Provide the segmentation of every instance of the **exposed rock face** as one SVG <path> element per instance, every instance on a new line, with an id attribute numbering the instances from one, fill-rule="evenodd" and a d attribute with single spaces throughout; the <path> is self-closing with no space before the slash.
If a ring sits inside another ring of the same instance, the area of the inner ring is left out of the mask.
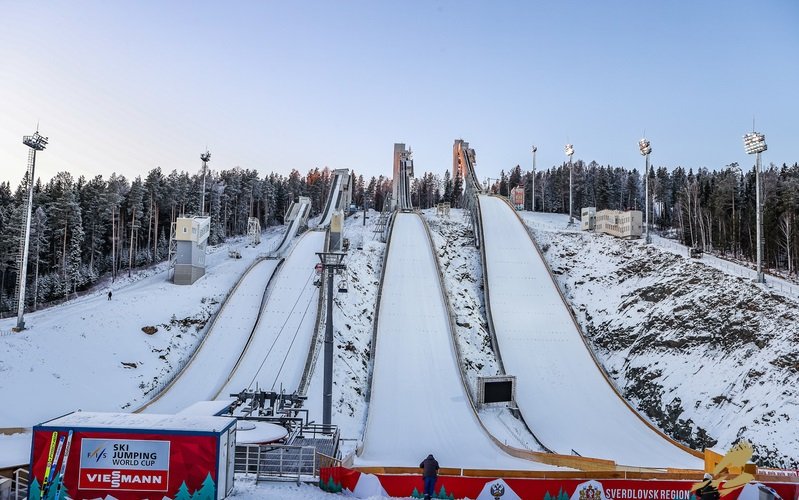
<path id="1" fill-rule="evenodd" d="M 767 291 L 751 282 L 638 241 L 621 241 L 601 234 L 547 231 L 540 229 L 533 232 L 579 320 L 584 333 L 623 396 L 673 438 L 697 449 L 712 445 L 722 450 L 743 439 L 754 443 L 755 461 L 762 465 L 796 468 L 799 464 L 799 438 L 795 422 L 799 417 L 799 302 Z"/>

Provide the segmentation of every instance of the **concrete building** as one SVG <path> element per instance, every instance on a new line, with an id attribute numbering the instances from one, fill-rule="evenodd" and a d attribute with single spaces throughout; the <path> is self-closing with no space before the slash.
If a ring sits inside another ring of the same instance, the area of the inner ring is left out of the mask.
<path id="1" fill-rule="evenodd" d="M 207 242 L 210 232 L 210 216 L 198 216 L 196 217 L 179 217 L 176 221 L 175 237 L 176 245 L 176 256 L 173 283 L 183 285 L 190 285 L 205 274 L 205 261 Z"/>
<path id="2" fill-rule="evenodd" d="M 596 207 L 584 207 L 581 211 L 581 229 L 585 231 L 594 231 L 596 227 Z"/>
<path id="3" fill-rule="evenodd" d="M 640 238 L 642 234 L 642 212 L 637 210 L 631 211 L 605 210 L 601 210 L 596 213 L 596 226 L 595 231 L 605 233 L 619 238 L 628 239 L 633 239 Z"/>

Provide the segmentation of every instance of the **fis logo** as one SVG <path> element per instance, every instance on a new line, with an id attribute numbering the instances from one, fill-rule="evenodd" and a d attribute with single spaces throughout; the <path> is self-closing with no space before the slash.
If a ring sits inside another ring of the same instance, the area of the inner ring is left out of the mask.
<path id="1" fill-rule="evenodd" d="M 92 451 L 87 454 L 87 458 L 95 458 L 96 462 L 98 462 L 102 459 L 107 457 L 106 448 L 102 447 L 97 447 L 96 449 Z"/>

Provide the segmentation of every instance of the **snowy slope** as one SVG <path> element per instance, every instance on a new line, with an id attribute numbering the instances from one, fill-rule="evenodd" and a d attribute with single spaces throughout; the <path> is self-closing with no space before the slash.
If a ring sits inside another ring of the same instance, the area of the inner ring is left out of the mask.
<path id="1" fill-rule="evenodd" d="M 208 250 L 206 275 L 191 286 L 177 286 L 168 281 L 165 264 L 134 274 L 133 279 L 122 278 L 113 285 L 114 294 L 111 302 L 106 299 L 106 290 L 101 290 L 63 304 L 26 315 L 27 331 L 0 337 L 0 394 L 4 403 L 0 407 L 0 427 L 27 427 L 79 408 L 94 411 L 130 411 L 147 401 L 169 376 L 182 366 L 202 339 L 203 327 L 247 268 L 277 237 L 276 230 L 270 230 L 261 245 L 249 248 L 243 238 Z M 0 330 L 9 330 L 15 323 L 14 317 L 0 321 Z M 228 248 L 236 248 L 243 258 L 231 259 L 228 255 Z M 150 336 L 141 330 L 147 326 L 155 326 L 158 331 Z"/>
<path id="2" fill-rule="evenodd" d="M 743 438 L 754 444 L 758 464 L 795 468 L 799 465 L 799 389 L 799 302 L 704 264 L 704 260 L 693 260 L 638 241 L 622 241 L 600 234 L 564 231 L 565 219 L 561 215 L 522 213 L 532 228 L 594 349 L 626 398 L 672 436 L 697 448 L 710 445 L 723 450 Z"/>
<path id="3" fill-rule="evenodd" d="M 323 250 L 325 235 L 324 231 L 309 231 L 302 235 L 280 268 L 271 288 L 258 325 L 244 354 L 216 398 L 226 398 L 245 389 L 255 389 L 256 385 L 263 390 L 285 390 L 289 394 L 298 388 L 310 345 L 316 318 L 318 295 L 318 288 L 314 287 L 315 265 L 320 261 L 316 253 Z"/>
<path id="4" fill-rule="evenodd" d="M 624 465 L 701 469 L 701 459 L 694 457 L 659 435 L 637 416 L 612 389 L 595 363 L 570 315 L 522 223 L 518 220 L 509 205 L 499 197 L 479 196 L 492 314 L 499 348 L 506 372 L 517 377 L 517 402 L 527 423 L 543 444 L 557 453 L 570 454 L 573 450 L 583 456 L 610 459 Z"/>
<path id="5" fill-rule="evenodd" d="M 208 400 L 214 397 L 228 378 L 239 357 L 243 352 L 253 330 L 268 282 L 280 261 L 273 259 L 266 259 L 256 264 L 242 279 L 219 314 L 213 326 L 195 355 L 173 383 L 156 399 L 148 404 L 145 409 L 146 413 L 166 414 L 175 413 L 198 401 Z"/>
<path id="6" fill-rule="evenodd" d="M 443 467 L 538 470 L 552 468 L 545 465 L 518 459 L 507 455 L 487 437 L 473 411 L 462 383 L 452 343 L 447 308 L 443 300 L 432 249 L 429 244 L 424 225 L 417 214 L 397 214 L 393 227 L 380 304 L 371 398 L 362 454 L 356 458 L 356 465 L 374 465 L 415 467 L 428 453 L 433 452 Z"/>

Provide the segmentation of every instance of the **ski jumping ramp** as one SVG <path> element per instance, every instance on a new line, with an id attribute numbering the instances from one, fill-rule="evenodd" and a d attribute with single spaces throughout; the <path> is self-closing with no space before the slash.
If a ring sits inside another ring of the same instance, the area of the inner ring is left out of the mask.
<path id="1" fill-rule="evenodd" d="M 543 260 L 526 229 L 513 210 L 502 198 L 480 194 L 478 199 L 483 235 L 482 239 L 487 283 L 486 299 L 502 361 L 508 375 L 515 375 L 517 380 L 516 399 L 525 420 L 542 444 L 557 453 L 609 459 L 619 464 L 643 467 L 702 469 L 701 455 L 669 439 L 638 415 L 614 389 L 595 361 Z"/>
<path id="2" fill-rule="evenodd" d="M 262 390 L 284 391 L 291 393 L 298 389 L 308 355 L 316 323 L 318 288 L 314 286 L 315 266 L 320 260 L 316 253 L 323 251 L 325 231 L 309 231 L 302 236 L 284 262 L 277 274 L 249 345 L 221 390 L 214 397 L 223 399 L 248 388 L 254 390 L 256 386 Z"/>
<path id="3" fill-rule="evenodd" d="M 301 197 L 299 202 L 293 204 L 289 211 L 291 219 L 287 228 L 283 236 L 277 246 L 270 254 L 274 257 L 278 257 L 285 256 L 294 238 L 298 233 L 301 227 L 305 225 L 311 208 L 310 199 Z"/>
<path id="4" fill-rule="evenodd" d="M 448 313 L 432 248 L 423 223 L 417 214 L 399 213 L 395 218 L 385 261 L 384 277 L 378 310 L 378 320 L 370 403 L 361 454 L 355 458 L 355 466 L 379 466 L 418 467 L 419 462 L 433 452 L 442 467 L 518 470 L 551 470 L 555 467 L 510 456 L 494 443 L 482 427 L 467 395 L 462 381 L 453 344 Z"/>
<path id="5" fill-rule="evenodd" d="M 245 349 L 257 320 L 257 311 L 261 310 L 269 282 L 280 261 L 272 259 L 265 259 L 257 263 L 243 276 L 226 301 L 190 362 L 168 386 L 155 398 L 140 410 L 146 413 L 173 414 L 198 401 L 211 399 L 219 390 L 228 378 L 238 358 Z"/>
<path id="6" fill-rule="evenodd" d="M 349 171 L 344 169 L 334 171 L 333 179 L 323 212 L 318 226 L 320 228 L 329 226 L 334 212 L 337 210 L 343 209 L 342 202 L 344 199 L 344 186 L 348 184 L 349 176 Z"/>

